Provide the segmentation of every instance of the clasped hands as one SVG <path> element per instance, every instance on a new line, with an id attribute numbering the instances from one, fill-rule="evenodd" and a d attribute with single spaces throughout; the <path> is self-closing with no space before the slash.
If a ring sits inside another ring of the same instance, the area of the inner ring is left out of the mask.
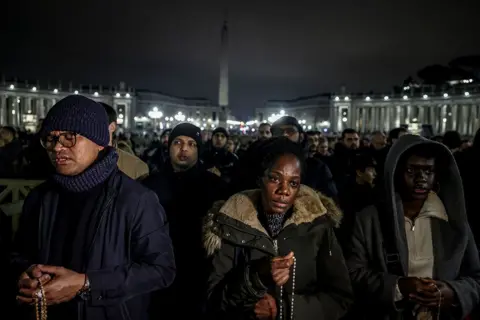
<path id="1" fill-rule="evenodd" d="M 45 298 L 48 305 L 57 304 L 70 301 L 75 297 L 85 284 L 86 275 L 61 267 L 45 265 L 34 265 L 22 273 L 18 281 L 18 290 L 17 301 L 24 304 L 33 304 L 38 291 L 40 289 L 39 282 L 44 286 Z"/>
<path id="2" fill-rule="evenodd" d="M 262 263 L 258 265 L 258 273 L 261 279 L 267 283 L 273 282 L 277 286 L 282 286 L 289 280 L 290 274 L 290 270 L 294 262 L 294 255 L 292 251 L 288 255 L 281 257 L 276 257 L 272 259 L 266 260 Z M 254 311 L 258 320 L 274 320 L 277 316 L 277 307 L 275 298 L 268 294 L 265 294 L 260 301 L 256 303 Z"/>
<path id="3" fill-rule="evenodd" d="M 451 287 L 444 282 L 438 281 L 428 278 L 407 277 L 399 279 L 398 284 L 399 289 L 405 299 L 421 306 L 429 308 L 439 308 L 437 307 L 447 308 L 451 307 L 455 301 L 455 294 Z"/>

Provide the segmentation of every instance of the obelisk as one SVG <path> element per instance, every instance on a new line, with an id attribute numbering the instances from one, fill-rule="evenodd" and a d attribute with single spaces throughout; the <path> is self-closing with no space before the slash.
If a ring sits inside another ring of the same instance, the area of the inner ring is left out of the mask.
<path id="1" fill-rule="evenodd" d="M 225 14 L 225 18 L 223 26 L 221 32 L 221 40 L 220 63 L 219 93 L 219 99 L 218 103 L 220 107 L 219 121 L 219 125 L 226 128 L 227 122 L 226 124 L 229 107 L 229 77 L 228 54 L 228 27 L 227 14 Z"/>

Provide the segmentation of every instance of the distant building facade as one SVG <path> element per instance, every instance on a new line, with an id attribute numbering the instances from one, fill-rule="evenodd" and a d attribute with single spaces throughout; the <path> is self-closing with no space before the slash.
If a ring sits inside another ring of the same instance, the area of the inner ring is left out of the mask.
<path id="1" fill-rule="evenodd" d="M 118 115 L 118 123 L 122 129 L 130 130 L 143 129 L 154 129 L 159 130 L 172 127 L 181 122 L 192 122 L 205 129 L 217 127 L 222 118 L 230 119 L 230 112 L 228 108 L 216 106 L 206 99 L 192 99 L 175 97 L 158 92 L 128 88 L 122 83 L 116 87 L 111 87 L 87 85 L 77 85 L 69 84 L 63 87 L 61 83 L 54 85 L 42 85 L 38 82 L 34 84 L 24 82 L 0 80 L 0 126 L 6 125 L 34 130 L 39 120 L 44 118 L 49 110 L 56 102 L 69 95 L 80 94 L 99 102 L 103 102 L 113 106 Z"/>
<path id="2" fill-rule="evenodd" d="M 316 96 L 283 101 L 273 100 L 266 102 L 265 107 L 256 109 L 256 119 L 261 122 L 274 122 L 282 113 L 294 116 L 303 123 L 306 128 L 323 129 L 335 132 L 340 132 L 346 128 L 354 128 L 363 133 L 367 133 L 377 130 L 387 131 L 400 126 L 415 128 L 425 125 L 431 125 L 432 132 L 436 134 L 451 130 L 455 130 L 464 135 L 473 135 L 480 126 L 480 85 L 472 85 L 457 86 L 442 90 L 432 88 L 414 91 L 407 88 L 404 92 L 390 95 L 366 94 L 349 95 L 344 93 L 337 95 Z"/>

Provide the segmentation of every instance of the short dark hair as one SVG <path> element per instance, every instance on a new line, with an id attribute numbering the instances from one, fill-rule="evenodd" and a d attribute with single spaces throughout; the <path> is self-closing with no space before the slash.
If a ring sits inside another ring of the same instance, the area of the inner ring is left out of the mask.
<path id="1" fill-rule="evenodd" d="M 293 155 L 298 159 L 300 163 L 301 175 L 303 176 L 305 173 L 305 159 L 303 150 L 299 144 L 291 141 L 286 137 L 277 137 L 266 141 L 265 143 L 258 145 L 258 154 L 260 158 L 258 162 L 260 166 L 255 170 L 257 179 L 264 177 L 265 173 L 269 171 L 273 167 L 280 157 L 287 155 Z"/>
<path id="2" fill-rule="evenodd" d="M 462 142 L 462 140 L 460 134 L 456 131 L 446 131 L 443 137 L 443 143 L 450 149 L 455 149 L 461 146 Z"/>
<path id="3" fill-rule="evenodd" d="M 341 139 L 344 139 L 345 137 L 345 135 L 350 134 L 358 134 L 358 133 L 355 129 L 351 128 L 347 128 L 343 130 L 341 137 Z"/>
<path id="4" fill-rule="evenodd" d="M 363 153 L 361 154 L 357 154 L 354 159 L 353 166 L 354 164 L 354 170 L 358 170 L 362 172 L 364 172 L 367 168 L 371 168 L 371 167 L 375 168 L 377 164 L 374 158 L 370 155 Z"/>
<path id="5" fill-rule="evenodd" d="M 388 139 L 391 143 L 393 140 L 394 139 L 398 139 L 401 132 L 402 133 L 406 133 L 408 132 L 405 128 L 401 127 L 397 127 L 399 128 L 395 128 L 390 131 L 388 137 Z"/>
<path id="6" fill-rule="evenodd" d="M 105 103 L 101 102 L 100 103 L 104 108 L 107 114 L 109 123 L 110 124 L 113 122 L 117 123 L 117 113 L 113 107 Z"/>

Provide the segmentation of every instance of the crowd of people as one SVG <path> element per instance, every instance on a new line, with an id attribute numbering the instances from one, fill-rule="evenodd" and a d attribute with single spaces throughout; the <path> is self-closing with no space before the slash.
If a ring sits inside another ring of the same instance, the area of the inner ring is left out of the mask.
<path id="1" fill-rule="evenodd" d="M 0 177 L 45 180 L 26 197 L 13 243 L 1 233 L 2 274 L 7 274 L 1 300 L 6 319 L 33 319 L 40 300 L 47 304 L 48 319 L 111 320 L 182 319 L 258 319 L 262 320 L 353 319 L 479 319 L 476 310 L 480 302 L 480 262 L 477 247 L 480 236 L 480 224 L 477 219 L 476 183 L 480 177 L 480 133 L 471 144 L 455 132 L 429 138 L 409 134 L 406 128 L 395 128 L 387 134 L 378 130 L 362 138 L 355 129 L 345 129 L 337 139 L 315 131 L 305 131 L 297 119 L 286 115 L 272 124 L 260 124 L 255 138 L 245 141 L 231 136 L 225 128 L 216 128 L 207 142 L 200 128 L 188 123 L 182 123 L 156 137 L 117 136 L 116 113 L 112 107 L 74 94 L 62 100 L 50 110 L 34 135 L 22 136 L 12 127 L 0 128 Z"/>

